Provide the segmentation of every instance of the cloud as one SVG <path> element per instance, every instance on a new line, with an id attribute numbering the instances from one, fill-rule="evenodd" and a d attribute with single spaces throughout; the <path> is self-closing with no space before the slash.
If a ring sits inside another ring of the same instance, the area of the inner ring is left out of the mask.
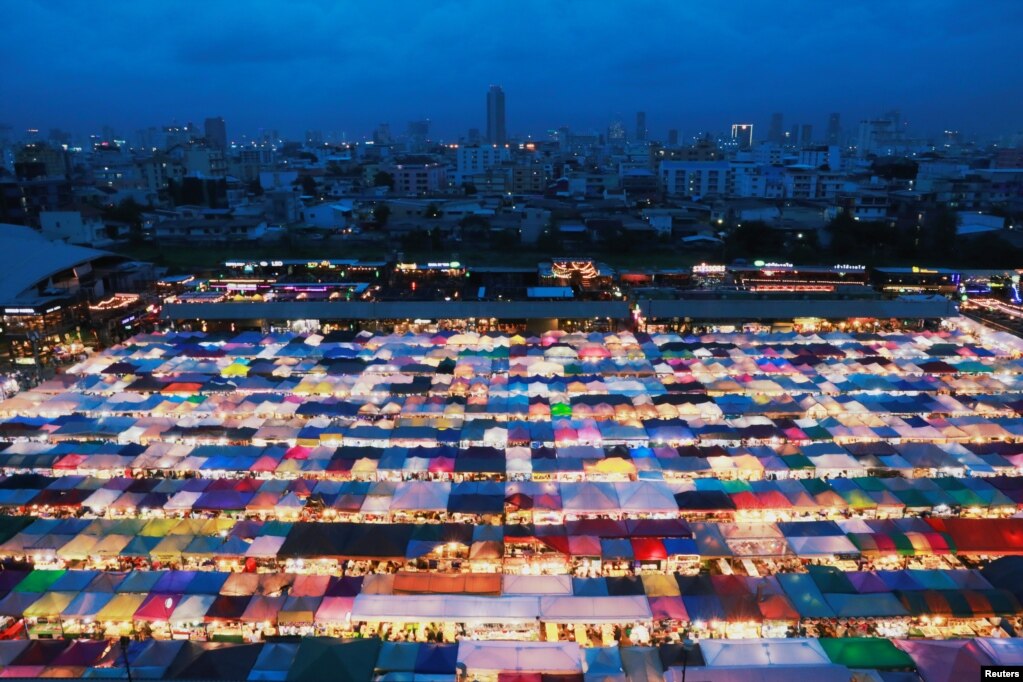
<path id="1" fill-rule="evenodd" d="M 619 3 L 585 0 L 465 0 L 349 2 L 326 0 L 211 0 L 205 3 L 38 0 L 0 3 L 0 59 L 6 66 L 0 92 L 12 124 L 87 129 L 108 121 L 129 129 L 218 110 L 236 131 L 274 125 L 297 133 L 311 127 L 368 131 L 380 120 L 402 121 L 428 114 L 447 135 L 482 124 L 483 93 L 490 82 L 502 83 L 508 94 L 509 129 L 536 132 L 561 124 L 601 127 L 614 111 L 647 108 L 651 120 L 673 121 L 675 126 L 723 129 L 734 118 L 765 121 L 771 110 L 787 111 L 789 120 L 812 120 L 838 109 L 850 120 L 896 105 L 921 126 L 995 130 L 1017 125 L 1023 106 L 1013 94 L 1023 85 L 1023 72 L 1015 67 L 1015 33 L 1023 21 L 1023 1 L 907 0 L 900 2 L 821 3 L 817 0 L 688 3 L 648 0 Z"/>

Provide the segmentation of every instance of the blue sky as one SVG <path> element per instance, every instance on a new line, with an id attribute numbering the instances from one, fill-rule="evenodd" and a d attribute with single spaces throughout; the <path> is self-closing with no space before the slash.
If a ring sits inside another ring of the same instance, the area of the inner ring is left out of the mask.
<path id="1" fill-rule="evenodd" d="M 266 127 L 296 136 L 308 129 L 346 132 L 350 139 L 368 135 L 377 123 L 386 121 L 399 133 L 410 119 L 430 118 L 437 135 L 453 139 L 471 127 L 485 128 L 485 89 L 494 82 L 506 91 L 509 134 L 538 134 L 563 124 L 579 130 L 601 130 L 619 113 L 631 131 L 635 110 L 646 110 L 652 135 L 660 138 L 669 127 L 691 134 L 701 130 L 725 130 L 731 122 L 752 121 L 763 134 L 772 111 L 783 111 L 787 125 L 807 122 L 822 130 L 829 112 L 841 112 L 845 125 L 896 107 L 914 128 L 927 131 L 950 127 L 983 134 L 1023 131 L 1023 73 L 1018 52 L 1023 0 L 835 0 L 629 1 L 589 0 L 371 1 L 151 0 L 12 0 L 0 3 L 0 121 L 19 129 L 56 127 L 86 133 L 108 123 L 123 134 L 145 126 L 225 116 L 231 138 Z"/>

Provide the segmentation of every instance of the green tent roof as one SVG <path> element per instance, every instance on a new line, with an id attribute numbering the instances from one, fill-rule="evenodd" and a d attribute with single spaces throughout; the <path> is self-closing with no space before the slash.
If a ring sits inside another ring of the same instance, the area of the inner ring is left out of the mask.
<path id="1" fill-rule="evenodd" d="M 818 640 L 828 657 L 833 663 L 853 668 L 870 668 L 886 670 L 901 669 L 911 669 L 915 667 L 913 661 L 908 654 L 897 648 L 890 640 L 881 638 L 870 638 L 850 637 L 848 638 L 822 638 Z"/>
<path id="2" fill-rule="evenodd" d="M 363 682 L 372 678 L 381 645 L 380 640 L 375 638 L 344 640 L 325 637 L 308 637 L 302 639 L 294 663 L 289 671 L 287 678 L 288 682 L 318 681 L 327 679 L 337 682 Z"/>
<path id="3" fill-rule="evenodd" d="M 64 570 L 34 570 L 15 587 L 14 591 L 21 592 L 47 592 L 53 584 L 67 572 Z"/>

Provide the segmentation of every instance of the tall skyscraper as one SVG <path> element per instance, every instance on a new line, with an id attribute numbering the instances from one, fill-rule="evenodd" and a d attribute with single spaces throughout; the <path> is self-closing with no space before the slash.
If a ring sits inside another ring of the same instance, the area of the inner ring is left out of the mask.
<path id="1" fill-rule="evenodd" d="M 636 124 L 635 139 L 638 141 L 646 141 L 647 137 L 646 114 L 645 112 L 641 111 L 636 113 Z"/>
<path id="2" fill-rule="evenodd" d="M 679 131 L 676 129 L 668 129 L 667 144 L 672 147 L 678 146 L 679 140 Z"/>
<path id="3" fill-rule="evenodd" d="M 373 140 L 375 144 L 390 144 L 392 141 L 392 137 L 389 123 L 384 122 L 379 124 L 375 129 L 373 135 Z"/>
<path id="4" fill-rule="evenodd" d="M 496 85 L 491 85 L 487 95 L 487 142 L 502 145 L 507 142 L 505 122 L 505 96 L 501 87 Z"/>
<path id="5" fill-rule="evenodd" d="M 227 144 L 226 124 L 222 117 L 212 117 L 205 120 L 204 132 L 206 141 L 208 146 L 213 149 L 226 150 Z"/>
<path id="6" fill-rule="evenodd" d="M 841 130 L 840 113 L 832 113 L 829 117 L 827 131 L 827 143 L 830 145 L 836 145 L 841 143 Z"/>
<path id="7" fill-rule="evenodd" d="M 783 125 L 783 113 L 773 113 L 771 117 L 771 121 L 768 134 L 768 141 L 774 144 L 783 144 L 785 141 L 785 137 Z"/>
<path id="8" fill-rule="evenodd" d="M 426 150 L 427 144 L 429 139 L 430 123 L 429 119 L 413 121 L 408 122 L 407 135 L 407 141 L 408 151 L 413 152 L 421 152 Z"/>
<path id="9" fill-rule="evenodd" d="M 812 143 L 813 139 L 813 128 L 812 124 L 802 124 L 801 128 L 799 144 L 804 145 L 808 145 Z"/>
<path id="10" fill-rule="evenodd" d="M 389 144 L 392 142 L 392 138 L 389 123 L 379 123 L 373 133 L 373 137 L 372 137 L 374 144 Z"/>
<path id="11" fill-rule="evenodd" d="M 625 127 L 621 117 L 614 117 L 611 121 L 608 127 L 607 135 L 608 143 L 613 144 L 624 144 L 626 137 Z"/>
<path id="12" fill-rule="evenodd" d="M 732 142 L 736 144 L 741 149 L 751 149 L 753 140 L 753 124 L 737 124 L 732 124 L 731 133 Z"/>

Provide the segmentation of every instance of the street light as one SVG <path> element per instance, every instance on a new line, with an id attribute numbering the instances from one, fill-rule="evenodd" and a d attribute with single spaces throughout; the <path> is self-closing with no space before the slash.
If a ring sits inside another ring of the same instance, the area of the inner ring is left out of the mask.
<path id="1" fill-rule="evenodd" d="M 120 645 L 125 664 L 125 666 L 128 682 L 133 682 L 133 681 L 128 654 L 128 646 L 130 642 L 130 637 L 126 635 L 122 635 L 120 638 Z"/>
<path id="2" fill-rule="evenodd" d="M 686 636 L 682 641 L 682 671 L 681 682 L 685 682 L 686 678 L 686 673 L 688 665 L 688 661 L 689 653 L 696 644 Z"/>

